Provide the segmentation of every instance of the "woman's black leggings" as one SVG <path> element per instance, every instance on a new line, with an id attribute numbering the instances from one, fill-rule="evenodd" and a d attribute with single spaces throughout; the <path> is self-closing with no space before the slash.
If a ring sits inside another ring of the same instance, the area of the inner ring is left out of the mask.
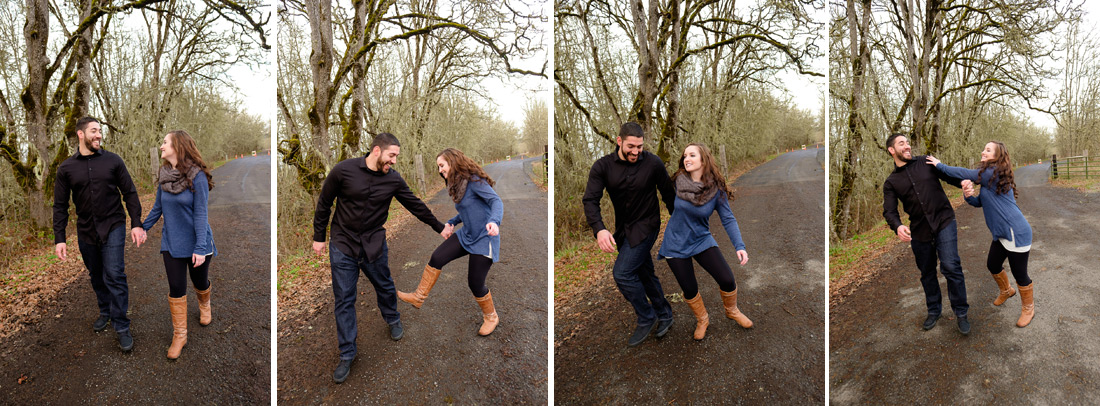
<path id="1" fill-rule="evenodd" d="M 1033 282 L 1029 277 L 1027 271 L 1029 252 L 1020 253 L 1008 251 L 999 240 L 994 240 L 990 247 L 987 259 L 987 267 L 991 273 L 995 274 L 1001 272 L 1006 258 L 1008 259 L 1011 272 L 1018 286 L 1025 286 L 1029 285 Z"/>
<path id="2" fill-rule="evenodd" d="M 698 293 L 698 287 L 694 272 L 692 258 L 700 264 L 715 280 L 722 291 L 731 292 L 737 289 L 732 271 L 722 255 L 719 247 L 712 247 L 691 258 L 667 258 L 668 264 L 683 292 L 684 299 L 693 299 Z"/>
<path id="3" fill-rule="evenodd" d="M 174 298 L 185 297 L 187 290 L 187 278 L 188 272 L 196 290 L 206 290 L 210 285 L 208 278 L 208 269 L 213 256 L 207 256 L 203 264 L 198 267 L 194 267 L 190 257 L 184 258 L 173 258 L 168 251 L 162 251 L 166 272 L 170 290 L 169 297 Z"/>
<path id="4" fill-rule="evenodd" d="M 441 244 L 433 253 L 429 261 L 428 265 L 436 269 L 440 269 L 447 264 L 452 261 L 463 256 L 469 255 L 468 276 L 468 284 L 469 288 L 475 297 L 483 297 L 490 292 L 485 283 L 489 271 L 493 263 L 491 258 L 481 255 L 472 255 L 461 246 L 456 235 L 452 235 Z"/>

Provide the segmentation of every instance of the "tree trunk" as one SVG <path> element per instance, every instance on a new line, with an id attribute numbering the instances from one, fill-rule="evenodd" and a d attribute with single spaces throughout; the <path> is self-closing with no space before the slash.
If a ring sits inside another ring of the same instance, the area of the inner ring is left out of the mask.
<path id="1" fill-rule="evenodd" d="M 313 86 L 314 103 L 309 110 L 308 115 L 311 126 L 311 138 L 314 148 L 320 152 L 326 163 L 331 163 L 332 159 L 328 128 L 330 123 L 329 115 L 333 89 L 332 79 L 333 43 L 332 7 L 331 0 L 307 0 L 306 8 L 310 25 L 312 51 L 309 57 Z"/>
<path id="2" fill-rule="evenodd" d="M 871 18 L 871 0 L 860 0 L 862 7 L 862 20 L 856 13 L 855 0 L 847 0 L 847 12 L 852 70 L 852 92 L 849 102 L 849 112 L 846 141 L 847 146 L 841 166 L 841 180 L 833 215 L 834 232 L 839 239 L 847 239 L 849 235 L 849 226 L 851 222 L 851 204 L 857 172 L 856 167 L 862 144 L 862 131 L 863 119 L 860 112 L 863 107 L 863 93 L 866 71 L 870 61 L 870 51 L 867 41 L 868 29 Z"/>

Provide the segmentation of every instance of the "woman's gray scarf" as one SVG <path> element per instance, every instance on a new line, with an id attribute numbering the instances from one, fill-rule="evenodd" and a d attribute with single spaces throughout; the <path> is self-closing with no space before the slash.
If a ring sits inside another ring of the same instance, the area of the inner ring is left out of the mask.
<path id="1" fill-rule="evenodd" d="M 701 206 L 707 203 L 717 194 L 718 188 L 713 184 L 705 185 L 704 183 L 692 181 L 690 175 L 684 174 L 677 176 L 675 181 L 676 195 L 682 199 L 691 203 L 695 206 Z"/>
<path id="2" fill-rule="evenodd" d="M 201 171 L 199 167 L 192 165 L 189 170 L 185 179 L 177 168 L 169 166 L 161 166 L 158 175 L 158 182 L 164 191 L 174 194 L 179 194 L 185 189 L 189 189 L 193 191 L 193 180 L 197 174 Z"/>
<path id="3" fill-rule="evenodd" d="M 463 178 L 449 185 L 448 186 L 448 192 L 455 204 L 457 204 L 461 202 L 466 192 L 468 181 L 469 180 L 465 178 Z"/>

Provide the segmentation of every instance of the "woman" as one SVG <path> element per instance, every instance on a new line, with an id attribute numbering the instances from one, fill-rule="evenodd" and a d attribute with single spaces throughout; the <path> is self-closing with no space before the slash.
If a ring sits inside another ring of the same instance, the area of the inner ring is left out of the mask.
<path id="1" fill-rule="evenodd" d="M 665 230 L 662 244 L 659 250 L 659 258 L 666 260 L 683 291 L 683 295 L 698 320 L 693 339 L 702 340 L 710 320 L 698 291 L 692 259 L 699 263 L 718 283 L 727 317 L 734 320 L 743 328 L 752 328 L 753 322 L 740 312 L 736 303 L 737 289 L 732 272 L 709 229 L 709 218 L 716 210 L 729 237 L 735 248 L 740 264 L 745 265 L 749 258 L 735 218 L 728 203 L 732 196 L 709 150 L 702 144 L 693 143 L 687 146 L 679 162 L 679 169 L 673 176 L 676 192 L 674 211 Z"/>
<path id="2" fill-rule="evenodd" d="M 491 334 L 499 322 L 490 292 L 485 283 L 488 272 L 493 263 L 499 261 L 499 227 L 503 214 L 503 202 L 493 189 L 495 182 L 472 160 L 456 149 L 447 148 L 437 156 L 438 171 L 446 183 L 448 192 L 454 203 L 458 214 L 447 222 L 441 235 L 446 239 L 433 253 L 423 272 L 422 278 L 415 292 L 411 293 L 398 292 L 398 298 L 420 309 L 438 277 L 443 266 L 460 257 L 469 255 L 468 270 L 468 285 L 483 313 L 483 323 L 478 332 L 482 337 Z M 463 223 L 467 225 L 455 231 L 454 226 Z"/>
<path id="3" fill-rule="evenodd" d="M 177 359 L 187 342 L 187 277 L 189 273 L 197 294 L 200 313 L 200 325 L 205 326 L 212 322 L 210 301 L 211 289 L 208 273 L 211 257 L 217 255 L 207 215 L 208 193 L 213 187 L 212 177 L 191 136 L 183 130 L 174 130 L 166 135 L 160 148 L 163 161 L 157 176 L 158 182 L 155 204 L 142 225 L 147 232 L 163 215 L 164 221 L 162 233 L 161 249 L 169 286 L 169 305 L 174 332 L 172 341 L 167 353 L 167 359 Z"/>
<path id="4" fill-rule="evenodd" d="M 948 166 L 932 156 L 927 156 L 927 162 L 949 176 L 964 180 L 965 200 L 973 206 L 982 208 L 986 223 L 993 237 L 987 258 L 987 266 L 997 283 L 1000 291 L 993 304 L 998 306 L 1017 293 L 1010 285 L 1003 266 L 1006 257 L 1021 295 L 1022 310 L 1016 325 L 1021 328 L 1027 326 L 1034 316 L 1033 283 L 1027 273 L 1027 263 L 1032 240 L 1032 229 L 1016 203 L 1017 194 L 1011 161 L 1005 145 L 999 141 L 988 142 L 981 154 L 981 162 L 977 170 Z M 967 180 L 981 184 L 981 192 L 975 197 L 971 186 L 965 184 Z"/>

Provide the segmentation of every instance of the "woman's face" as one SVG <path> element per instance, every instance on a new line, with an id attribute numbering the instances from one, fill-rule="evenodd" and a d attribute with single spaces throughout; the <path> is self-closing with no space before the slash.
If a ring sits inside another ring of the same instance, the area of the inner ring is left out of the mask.
<path id="1" fill-rule="evenodd" d="M 693 173 L 702 169 L 702 164 L 701 153 L 698 147 L 694 146 L 688 146 L 683 153 L 683 159 L 685 170 L 690 173 Z"/>
<path id="2" fill-rule="evenodd" d="M 160 147 L 161 153 L 161 158 L 167 160 L 176 160 L 176 152 L 172 146 L 171 135 L 166 134 Z"/>
<path id="3" fill-rule="evenodd" d="M 450 167 L 449 163 L 445 160 L 443 156 L 439 156 L 436 161 L 439 173 L 445 178 L 449 178 Z"/>
<path id="4" fill-rule="evenodd" d="M 995 151 L 997 146 L 994 142 L 990 142 L 986 144 L 984 149 L 981 154 L 981 162 L 989 162 L 993 161 L 996 157 Z"/>

